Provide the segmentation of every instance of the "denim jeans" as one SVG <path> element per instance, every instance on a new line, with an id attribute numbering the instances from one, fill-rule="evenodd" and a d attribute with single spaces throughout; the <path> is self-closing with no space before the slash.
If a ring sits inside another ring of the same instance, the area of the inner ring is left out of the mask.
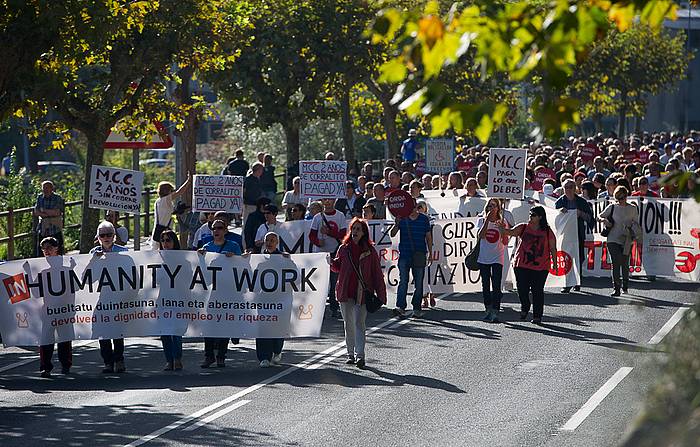
<path id="1" fill-rule="evenodd" d="M 405 309 L 407 305 L 406 298 L 408 290 L 409 278 L 409 270 L 412 275 L 415 288 L 411 302 L 414 310 L 420 310 L 423 293 L 423 283 L 425 271 L 425 267 L 412 267 L 412 256 L 410 252 L 406 254 L 400 254 L 398 264 L 400 278 L 397 293 L 397 307 L 401 309 Z"/>
<path id="2" fill-rule="evenodd" d="M 497 263 L 491 264 L 483 264 L 479 263 L 481 278 L 483 299 L 486 310 L 492 309 L 499 312 L 502 298 L 501 281 L 502 283 L 502 273 L 503 265 Z"/>
<path id="3" fill-rule="evenodd" d="M 273 354 L 280 354 L 282 351 L 284 343 L 284 338 L 256 338 L 256 354 L 259 361 L 268 360 L 269 362 L 272 358 Z"/>
<path id="4" fill-rule="evenodd" d="M 161 336 L 161 339 L 166 361 L 171 363 L 175 360 L 180 360 L 182 357 L 182 336 Z"/>

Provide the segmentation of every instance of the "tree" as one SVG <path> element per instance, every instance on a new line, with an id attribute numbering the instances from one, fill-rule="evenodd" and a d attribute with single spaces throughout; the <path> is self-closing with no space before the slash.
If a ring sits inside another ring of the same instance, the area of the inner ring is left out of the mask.
<path id="1" fill-rule="evenodd" d="M 34 104 L 46 105 L 28 111 L 40 116 L 49 110 L 56 112 L 56 119 L 50 123 L 53 129 L 61 131 L 63 136 L 67 138 L 69 128 L 79 130 L 86 136 L 88 146 L 85 165 L 87 179 L 93 165 L 103 163 L 105 140 L 111 128 L 121 121 L 132 136 L 146 133 L 150 119 L 181 121 L 188 108 L 181 107 L 166 98 L 164 81 L 170 74 L 172 66 L 182 54 L 202 54 L 208 50 L 187 31 L 194 29 L 197 36 L 201 31 L 200 23 L 209 28 L 212 35 L 224 26 L 235 26 L 236 21 L 227 21 L 228 17 L 221 15 L 233 1 L 192 0 L 186 1 L 164 0 L 157 2 L 138 1 L 125 3 L 114 0 L 94 0 L 70 5 L 71 10 L 61 24 L 60 39 L 39 59 L 35 72 L 42 82 L 33 82 L 25 87 Z M 93 244 L 94 231 L 98 218 L 98 211 L 88 207 L 85 199 L 82 212 L 81 252 L 86 252 Z M 91 190 L 86 180 L 83 197 L 87 199 Z"/>
<path id="2" fill-rule="evenodd" d="M 433 134 L 440 135 L 452 127 L 458 132 L 472 127 L 482 143 L 487 141 L 491 133 L 507 116 L 508 106 L 500 101 L 461 102 L 446 95 L 438 76 L 443 68 L 457 63 L 462 55 L 471 49 L 475 52 L 475 60 L 484 72 L 493 75 L 500 73 L 515 83 L 537 75 L 541 78 L 542 97 L 533 102 L 532 115 L 539 124 L 537 135 L 554 136 L 579 121 L 578 101 L 564 93 L 577 62 L 585 57 L 592 43 L 602 38 L 612 25 L 622 32 L 630 27 L 637 15 L 641 23 L 657 28 L 666 17 L 674 16 L 677 5 L 669 0 L 624 0 L 596 1 L 581 0 L 519 1 L 477 1 L 470 5 L 455 4 L 446 15 L 437 2 L 431 2 L 421 11 L 402 11 L 395 8 L 383 9 L 373 23 L 373 41 L 394 44 L 394 57 L 382 66 L 382 80 L 401 84 L 401 106 L 430 120 Z"/>
<path id="3" fill-rule="evenodd" d="M 623 137 L 626 115 L 631 114 L 638 117 L 643 116 L 646 110 L 648 97 L 668 88 L 685 77 L 692 54 L 688 54 L 685 47 L 685 36 L 682 32 L 673 37 L 666 31 L 653 29 L 646 25 L 636 24 L 623 32 L 614 29 L 609 32 L 604 39 L 594 44 L 588 57 L 578 65 L 573 77 L 573 94 L 581 101 L 583 114 L 589 116 L 604 115 L 618 113 L 618 136 Z"/>

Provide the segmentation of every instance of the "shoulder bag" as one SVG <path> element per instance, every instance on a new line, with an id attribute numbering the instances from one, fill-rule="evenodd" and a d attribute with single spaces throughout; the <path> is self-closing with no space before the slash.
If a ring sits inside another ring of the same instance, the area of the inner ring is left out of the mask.
<path id="1" fill-rule="evenodd" d="M 479 271 L 480 267 L 478 263 L 478 260 L 480 252 L 481 239 L 477 237 L 477 240 L 475 244 L 467 255 L 465 259 L 465 264 L 468 269 L 472 271 Z M 488 225 L 488 221 L 489 220 L 485 219 L 484 225 Z"/>
<path id="2" fill-rule="evenodd" d="M 613 225 L 609 226 L 604 225 L 604 227 L 601 231 L 601 236 L 606 237 L 608 237 L 611 231 L 615 224 L 613 216 L 614 212 L 614 205 L 613 203 L 610 215 L 608 219 L 611 223 Z"/>
<path id="3" fill-rule="evenodd" d="M 377 296 L 374 292 L 367 287 L 364 281 L 363 276 L 357 265 L 355 263 L 353 259 L 349 249 L 347 249 L 348 257 L 353 268 L 355 272 L 358 277 L 360 285 L 363 290 L 363 300 L 367 309 L 368 313 L 373 313 L 380 309 L 383 305 L 383 303 Z"/>

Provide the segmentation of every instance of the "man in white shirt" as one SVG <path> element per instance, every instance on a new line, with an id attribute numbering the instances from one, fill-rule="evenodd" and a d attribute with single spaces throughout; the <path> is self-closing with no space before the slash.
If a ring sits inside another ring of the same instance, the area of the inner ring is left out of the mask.
<path id="1" fill-rule="evenodd" d="M 259 252 L 264 244 L 264 239 L 266 234 L 270 232 L 274 232 L 278 224 L 276 219 L 278 211 L 278 209 L 276 205 L 269 204 L 262 208 L 265 219 L 265 222 L 258 227 L 255 238 L 255 245 Z"/>

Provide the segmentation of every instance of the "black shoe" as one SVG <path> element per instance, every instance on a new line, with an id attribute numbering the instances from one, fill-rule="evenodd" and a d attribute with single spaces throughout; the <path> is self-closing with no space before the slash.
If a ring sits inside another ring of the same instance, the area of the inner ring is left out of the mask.
<path id="1" fill-rule="evenodd" d="M 529 312 L 520 311 L 520 320 L 523 321 L 527 320 L 527 319 Z"/>
<path id="2" fill-rule="evenodd" d="M 43 378 L 51 378 L 51 372 L 48 370 L 43 370 L 40 372 L 40 376 Z"/>
<path id="3" fill-rule="evenodd" d="M 356 363 L 356 360 L 353 358 L 348 358 L 345 363 L 349 365 L 351 365 Z"/>
<path id="4" fill-rule="evenodd" d="M 573 290 L 577 292 L 579 292 L 581 289 L 580 285 L 577 285 L 573 287 Z"/>
<path id="5" fill-rule="evenodd" d="M 360 369 L 365 369 L 365 360 L 363 359 L 358 359 L 356 363 L 356 366 Z"/>
<path id="6" fill-rule="evenodd" d="M 114 373 L 114 366 L 112 365 L 106 364 L 102 370 L 102 373 Z"/>
<path id="7" fill-rule="evenodd" d="M 542 324 L 542 319 L 540 318 L 534 318 L 530 321 L 534 324 L 538 325 Z"/>
<path id="8" fill-rule="evenodd" d="M 68 375 L 70 372 L 70 368 L 68 367 L 62 367 L 61 372 L 64 375 Z"/>
<path id="9" fill-rule="evenodd" d="M 610 295 L 612 297 L 616 297 L 621 296 L 621 294 L 620 289 L 616 288 Z"/>
<path id="10" fill-rule="evenodd" d="M 216 359 L 216 364 L 217 368 L 224 368 L 225 366 L 225 359 Z"/>
<path id="11" fill-rule="evenodd" d="M 215 359 L 213 358 L 209 358 L 207 357 L 200 365 L 201 368 L 208 368 L 213 364 L 215 363 Z"/>
<path id="12" fill-rule="evenodd" d="M 565 287 L 560 290 L 561 293 L 570 293 L 571 289 L 571 287 Z"/>
<path id="13" fill-rule="evenodd" d="M 627 294 L 628 292 L 628 288 L 622 288 L 622 293 L 623 293 Z"/>

